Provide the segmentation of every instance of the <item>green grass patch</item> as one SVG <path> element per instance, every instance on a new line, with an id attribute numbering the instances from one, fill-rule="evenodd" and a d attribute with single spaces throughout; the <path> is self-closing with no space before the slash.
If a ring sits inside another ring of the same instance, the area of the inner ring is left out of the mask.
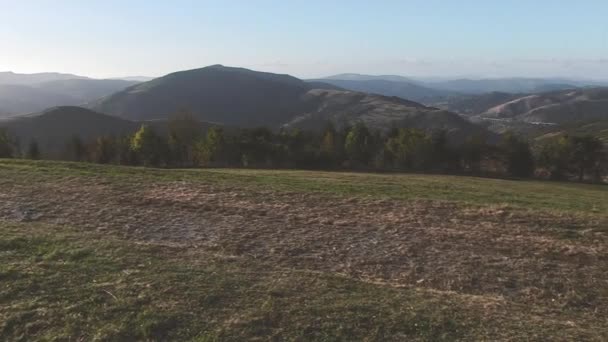
<path id="1" fill-rule="evenodd" d="M 114 341 L 149 340 L 246 340 L 258 338 L 288 340 L 378 340 L 402 337 L 426 340 L 450 340 L 467 336 L 478 323 L 468 322 L 461 310 L 449 301 L 443 301 L 444 309 L 437 310 L 434 298 L 425 299 L 412 290 L 400 290 L 366 284 L 329 274 L 274 269 L 265 265 L 236 260 L 219 259 L 174 248 L 130 243 L 52 226 L 1 223 L 0 228 L 0 254 L 3 260 L 0 272 L 0 340 L 91 340 Z"/>
<path id="2" fill-rule="evenodd" d="M 0 223 L 0 340 L 50 340 L 56 341 L 97 340 L 102 341 L 165 340 L 217 341 L 270 340 L 360 341 L 364 340 L 425 341 L 482 340 L 527 340 L 536 338 L 581 340 L 606 338 L 606 329 L 599 326 L 578 329 L 561 323 L 571 318 L 567 312 L 560 313 L 563 317 L 545 320 L 529 320 L 528 315 L 538 309 L 503 304 L 487 312 L 485 300 L 445 293 L 364 283 L 334 274 L 282 269 L 253 260 L 225 258 L 204 254 L 196 250 L 130 242 L 56 226 L 37 224 Z"/>
<path id="3" fill-rule="evenodd" d="M 198 182 L 234 187 L 241 187 L 256 190 L 269 190 L 305 193 L 322 193 L 334 196 L 339 196 L 394 199 L 401 200 L 440 200 L 461 203 L 465 205 L 506 205 L 520 208 L 574 212 L 599 215 L 608 215 L 608 186 L 558 182 L 503 180 L 458 176 L 407 174 L 382 174 L 273 170 L 222 169 L 202 170 L 166 170 L 60 162 L 0 160 L 0 175 L 6 183 L 46 181 L 64 178 L 82 180 L 93 180 L 99 184 L 112 184 L 120 188 L 138 187 L 155 182 L 168 182 L 175 181 Z"/>

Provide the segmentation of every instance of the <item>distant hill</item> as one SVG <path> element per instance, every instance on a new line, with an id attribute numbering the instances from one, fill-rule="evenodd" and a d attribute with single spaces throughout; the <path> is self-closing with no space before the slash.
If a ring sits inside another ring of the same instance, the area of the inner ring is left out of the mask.
<path id="1" fill-rule="evenodd" d="M 477 80 L 465 79 L 452 80 L 427 83 L 426 86 L 437 89 L 441 89 L 456 92 L 470 94 L 481 94 L 491 92 L 516 93 L 529 93 L 540 92 L 550 90 L 560 90 L 577 88 L 577 85 L 568 81 L 548 79 L 518 78 L 502 78 L 500 79 L 481 79 Z"/>
<path id="2" fill-rule="evenodd" d="M 318 82 L 308 83 L 290 76 L 258 72 L 245 69 L 220 66 L 212 66 L 204 68 L 174 73 L 145 83 L 138 84 L 92 104 L 94 110 L 133 120 L 165 119 L 174 112 L 184 109 L 193 113 L 199 120 L 218 123 L 224 125 L 244 127 L 265 126 L 275 128 L 285 126 L 312 129 L 320 129 L 330 120 L 340 124 L 352 124 L 360 120 L 377 129 L 388 129 L 401 123 L 405 120 L 418 121 L 421 128 L 431 128 L 431 116 L 420 115 L 438 111 L 421 104 L 396 97 L 392 97 L 342 90 L 337 87 Z M 445 126 L 448 130 L 483 130 L 455 114 L 445 112 L 444 117 L 454 116 L 455 120 L 444 120 Z"/>
<path id="3" fill-rule="evenodd" d="M 60 80 L 45 82 L 34 86 L 39 89 L 43 89 L 48 91 L 73 97 L 81 104 L 99 99 L 139 83 L 141 83 L 136 81 L 115 80 L 107 79 L 71 79 L 67 80 Z"/>
<path id="4" fill-rule="evenodd" d="M 393 127 L 412 127 L 429 131 L 437 129 L 445 129 L 452 139 L 461 141 L 467 136 L 477 134 L 481 135 L 492 136 L 485 128 L 474 124 L 456 114 L 425 106 L 421 104 L 396 97 L 389 97 L 378 95 L 347 91 L 321 90 L 317 89 L 307 93 L 305 100 L 313 106 L 313 110 L 296 117 L 284 126 L 289 127 L 295 127 L 305 129 L 317 129 L 323 127 L 329 119 L 339 126 L 352 125 L 358 122 L 363 122 L 372 129 L 387 130 Z"/>
<path id="5" fill-rule="evenodd" d="M 134 132 L 139 127 L 138 123 L 103 114 L 97 113 L 81 107 L 55 107 L 39 113 L 7 118 L 0 120 L 0 127 L 7 128 L 11 135 L 18 137 L 21 142 L 26 144 L 32 140 L 36 140 L 44 151 L 60 151 L 70 137 L 77 135 L 86 140 L 105 135 L 116 135 Z"/>
<path id="6" fill-rule="evenodd" d="M 416 83 L 411 79 L 406 77 L 395 75 L 368 75 L 352 73 L 346 73 L 344 74 L 340 74 L 323 78 L 320 80 L 333 80 L 356 81 L 386 81 L 397 82 Z"/>
<path id="7" fill-rule="evenodd" d="M 23 74 L 15 73 L 8 71 L 10 72 L 0 72 L 0 84 L 23 85 L 33 85 L 45 82 L 61 80 L 76 79 L 87 79 L 87 77 L 70 74 L 58 73 L 45 73 Z"/>
<path id="8" fill-rule="evenodd" d="M 130 87 L 92 104 L 91 109 L 133 120 L 162 119 L 181 109 L 189 110 L 201 120 L 248 127 L 260 125 L 277 126 L 305 110 L 301 98 L 312 86 L 292 76 L 258 72 L 245 69 L 226 67 L 218 65 L 199 69 L 178 72 Z"/>
<path id="9" fill-rule="evenodd" d="M 555 78 L 526 78 L 522 77 L 504 78 L 470 79 L 465 78 L 457 79 L 435 79 L 429 78 L 407 77 L 395 75 L 367 75 L 348 73 L 322 78 L 324 80 L 361 81 L 387 81 L 408 83 L 426 88 L 454 93 L 465 94 L 482 94 L 494 92 L 511 93 L 515 94 L 520 93 L 536 93 L 588 87 L 595 87 L 608 86 L 608 81 L 579 80 Z"/>
<path id="10" fill-rule="evenodd" d="M 119 136 L 127 134 L 132 134 L 144 124 L 150 125 L 159 135 L 167 134 L 168 129 L 167 120 L 139 121 L 128 120 L 109 115 L 99 113 L 85 108 L 72 106 L 62 106 L 48 109 L 39 113 L 4 118 L 0 118 L 0 128 L 7 129 L 10 135 L 17 138 L 24 148 L 32 139 L 38 142 L 42 151 L 49 157 L 59 156 L 65 150 L 65 145 L 70 138 L 76 135 L 86 142 L 101 136 Z M 197 123 L 202 132 L 215 125 L 206 122 Z M 227 131 L 232 131 L 234 127 L 226 127 Z"/>
<path id="11" fill-rule="evenodd" d="M 536 141 L 542 141 L 550 139 L 554 139 L 566 135 L 571 135 L 575 136 L 590 135 L 598 137 L 606 144 L 608 144 L 608 120 L 600 120 L 594 121 L 577 123 L 558 126 L 543 132 L 536 137 Z"/>
<path id="12" fill-rule="evenodd" d="M 124 77 L 112 78 L 112 80 L 121 80 L 125 81 L 142 82 L 146 82 L 154 79 L 156 77 L 140 76 L 127 76 L 129 77 Z"/>
<path id="13" fill-rule="evenodd" d="M 455 93 L 449 91 L 433 89 L 410 82 L 380 79 L 371 79 L 349 79 L 345 80 L 341 79 L 327 79 L 313 80 L 316 81 L 325 82 L 341 88 L 354 91 L 370 93 L 388 96 L 396 96 L 401 98 L 424 103 L 431 103 L 435 101 L 439 98 L 444 98 Z"/>
<path id="14" fill-rule="evenodd" d="M 493 92 L 489 93 L 476 95 L 455 95 L 449 96 L 434 103 L 431 105 L 468 116 L 480 114 L 485 112 L 491 108 L 506 102 L 514 100 L 523 96 L 522 94 L 516 94 L 497 92 Z"/>
<path id="15" fill-rule="evenodd" d="M 80 78 L 82 79 L 72 79 L 45 81 L 40 83 L 29 85 L 18 85 L 8 84 L 0 85 L 0 117 L 9 115 L 26 114 L 41 111 L 47 108 L 58 106 L 62 106 L 81 105 L 111 94 L 137 83 L 137 82 L 117 80 L 101 80 Z"/>
<path id="16" fill-rule="evenodd" d="M 0 85 L 0 118 L 4 112 L 5 116 L 12 115 L 36 112 L 46 108 L 63 105 L 77 104 L 79 100 L 69 95 L 49 91 L 45 89 L 41 89 L 29 86 L 19 85 Z"/>
<path id="17" fill-rule="evenodd" d="M 580 121 L 599 120 L 608 119 L 608 88 L 586 88 L 588 89 L 569 90 L 530 95 L 525 96 L 512 100 L 489 109 L 484 113 L 479 116 L 483 118 L 508 119 L 532 123 L 540 122 L 545 123 L 563 124 Z"/>

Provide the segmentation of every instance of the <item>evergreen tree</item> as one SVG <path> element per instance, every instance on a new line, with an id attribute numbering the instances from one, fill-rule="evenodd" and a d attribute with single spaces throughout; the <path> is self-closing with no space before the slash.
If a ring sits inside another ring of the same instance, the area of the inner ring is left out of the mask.
<path id="1" fill-rule="evenodd" d="M 7 131 L 3 129 L 0 129 L 0 158 L 11 158 L 15 155 L 14 154 L 13 144 Z"/>
<path id="2" fill-rule="evenodd" d="M 394 132 L 391 132 L 391 137 L 387 139 L 385 144 L 386 158 L 388 162 L 392 163 L 394 167 L 409 169 L 423 169 L 428 166 L 431 159 L 431 150 L 432 150 L 430 138 L 422 131 L 415 129 L 411 129 L 401 128 Z"/>
<path id="3" fill-rule="evenodd" d="M 83 161 L 86 156 L 86 149 L 85 145 L 81 139 L 78 135 L 75 135 L 70 138 L 66 144 L 65 151 L 66 156 L 68 160 L 75 161 Z"/>
<path id="4" fill-rule="evenodd" d="M 484 138 L 480 136 L 472 136 L 467 138 L 460 148 L 460 154 L 464 169 L 476 174 L 481 171 L 481 163 L 482 159 L 488 148 Z"/>
<path id="5" fill-rule="evenodd" d="M 372 136 L 364 123 L 360 122 L 355 125 L 347 134 L 345 140 L 345 151 L 350 161 L 356 163 L 363 165 L 368 165 L 373 155 L 373 145 Z"/>
<path id="6" fill-rule="evenodd" d="M 26 153 L 26 157 L 27 159 L 36 160 L 40 158 L 40 151 L 39 146 L 36 140 L 32 140 L 29 144 Z"/>
<path id="7" fill-rule="evenodd" d="M 571 160 L 571 164 L 578 174 L 578 180 L 583 181 L 586 174 L 591 171 L 595 171 L 599 166 L 603 151 L 603 145 L 601 140 L 595 137 L 588 135 L 580 137 L 571 137 L 571 141 L 573 146 L 573 152 Z"/>
<path id="8" fill-rule="evenodd" d="M 138 160 L 145 166 L 160 166 L 166 158 L 167 152 L 167 148 L 162 139 L 155 132 L 152 128 L 145 124 L 140 127 L 140 128 L 133 136 L 131 140 L 131 149 L 135 154 Z"/>
<path id="9" fill-rule="evenodd" d="M 112 163 L 116 161 L 116 147 L 114 139 L 111 137 L 104 136 L 96 139 L 93 143 L 91 149 L 91 155 L 89 159 L 95 163 L 106 164 Z"/>
<path id="10" fill-rule="evenodd" d="M 213 127 L 208 130 L 205 138 L 201 138 L 195 143 L 194 152 L 195 159 L 200 166 L 208 166 L 214 163 L 221 163 L 223 158 L 223 152 L 225 144 L 223 129 L 218 127 Z"/>
<path id="11" fill-rule="evenodd" d="M 532 175 L 534 171 L 534 160 L 529 143 L 516 136 L 515 134 L 509 132 L 504 135 L 501 146 L 507 171 L 510 176 L 519 177 L 528 177 Z"/>
<path id="12" fill-rule="evenodd" d="M 171 161 L 177 165 L 182 166 L 191 166 L 195 163 L 194 148 L 195 144 L 199 141 L 202 135 L 199 122 L 195 119 L 193 115 L 187 112 L 181 112 L 171 117 L 168 123 L 168 145 L 170 153 Z"/>

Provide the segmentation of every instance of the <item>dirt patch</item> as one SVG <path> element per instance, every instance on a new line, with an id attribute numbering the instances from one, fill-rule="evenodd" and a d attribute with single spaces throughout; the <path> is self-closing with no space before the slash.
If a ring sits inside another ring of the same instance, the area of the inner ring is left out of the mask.
<path id="1" fill-rule="evenodd" d="M 17 184 L 0 188 L 0 219 L 12 221 L 40 221 L 105 232 L 136 240 L 167 243 L 209 251 L 220 255 L 253 258 L 271 262 L 281 267 L 334 272 L 371 282 L 403 286 L 411 286 L 491 298 L 493 303 L 505 300 L 608 314 L 608 247 L 605 221 L 564 214 L 525 211 L 498 206 L 467 208 L 451 203 L 431 201 L 401 201 L 335 197 L 310 193 L 288 193 L 179 182 L 138 185 L 120 188 L 110 184 L 92 184 L 72 179 L 53 183 Z"/>

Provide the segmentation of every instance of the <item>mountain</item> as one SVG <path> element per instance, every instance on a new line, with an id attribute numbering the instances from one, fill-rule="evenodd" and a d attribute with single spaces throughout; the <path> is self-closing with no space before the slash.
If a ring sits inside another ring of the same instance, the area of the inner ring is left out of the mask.
<path id="1" fill-rule="evenodd" d="M 117 80 L 106 80 L 86 79 L 83 78 L 79 79 L 52 80 L 30 85 L 14 85 L 10 84 L 0 85 L 0 117 L 11 115 L 24 114 L 38 112 L 50 107 L 61 106 L 81 105 L 119 91 L 129 86 L 136 84 L 137 82 Z"/>
<path id="2" fill-rule="evenodd" d="M 167 120 L 141 121 L 135 121 L 123 119 L 117 117 L 99 113 L 85 108 L 72 106 L 63 106 L 48 109 L 39 113 L 4 118 L 0 118 L 0 128 L 7 130 L 10 135 L 17 138 L 23 148 L 31 141 L 37 141 L 45 157 L 59 157 L 64 152 L 67 141 L 74 136 L 80 137 L 85 143 L 102 136 L 118 136 L 135 133 L 143 124 L 149 125 L 160 135 L 168 134 Z M 214 125 L 204 122 L 197 122 L 198 126 L 203 132 Z M 226 127 L 229 132 L 233 127 Z"/>
<path id="3" fill-rule="evenodd" d="M 352 125 L 358 122 L 363 122 L 370 128 L 380 130 L 387 130 L 393 127 L 411 127 L 429 131 L 440 129 L 446 130 L 450 138 L 454 141 L 463 141 L 467 136 L 478 135 L 493 136 L 484 128 L 474 124 L 457 114 L 425 106 L 421 104 L 396 97 L 392 97 L 348 91 L 341 91 L 316 89 L 308 92 L 304 99 L 313 110 L 302 114 L 294 118 L 285 125 L 286 127 L 308 129 L 317 129 L 323 127 L 329 119 L 339 126 Z"/>
<path id="4" fill-rule="evenodd" d="M 536 139 L 537 141 L 541 141 L 549 139 L 554 139 L 566 135 L 578 136 L 587 135 L 591 135 L 600 138 L 604 143 L 608 145 L 608 120 L 599 120 L 597 121 L 591 121 L 557 126 L 543 132 Z"/>
<path id="5" fill-rule="evenodd" d="M 0 72 L 0 84 L 21 85 L 33 85 L 45 82 L 61 80 L 76 79 L 87 79 L 87 77 L 70 74 L 58 73 L 45 73 L 23 74 L 16 73 L 10 72 Z"/>
<path id="6" fill-rule="evenodd" d="M 50 107 L 64 105 L 77 104 L 79 100 L 69 95 L 52 92 L 45 89 L 41 89 L 22 85 L 0 85 L 0 117 L 5 116 L 28 113 L 36 112 Z"/>
<path id="7" fill-rule="evenodd" d="M 559 90 L 576 88 L 582 85 L 580 82 L 565 80 L 544 79 L 524 78 L 503 78 L 499 79 L 481 79 L 477 80 L 467 79 L 461 79 L 426 83 L 425 85 L 432 88 L 467 94 L 481 94 L 491 92 L 518 93 L 529 93 L 540 92 L 550 90 Z"/>
<path id="8" fill-rule="evenodd" d="M 372 128 L 385 130 L 409 120 L 411 125 L 422 128 L 435 128 L 431 121 L 440 117 L 446 118 L 440 126 L 452 131 L 476 131 L 484 130 L 453 113 L 445 112 L 439 114 L 437 109 L 400 98 L 344 90 L 318 82 L 308 83 L 290 76 L 273 74 L 216 65 L 200 69 L 179 72 L 136 85 L 96 102 L 90 106 L 94 110 L 132 120 L 166 119 L 169 115 L 183 109 L 187 110 L 200 120 L 224 125 L 244 127 L 265 126 L 275 128 L 286 126 L 320 130 L 330 119 L 338 124 L 351 124 L 362 120 Z M 418 121 L 420 125 L 414 125 L 412 121 Z"/>
<path id="9" fill-rule="evenodd" d="M 526 95 L 520 94 L 515 94 L 499 92 L 490 92 L 490 93 L 470 95 L 452 95 L 438 100 L 430 105 L 468 116 L 482 114 L 491 108 L 499 105 L 519 98 Z"/>
<path id="10" fill-rule="evenodd" d="M 127 76 L 129 77 L 124 77 L 112 78 L 112 80 L 121 80 L 126 81 L 141 82 L 145 82 L 153 80 L 156 77 L 138 76 Z"/>
<path id="11" fill-rule="evenodd" d="M 608 88 L 586 88 L 588 89 L 569 90 L 530 95 L 524 96 L 489 109 L 479 117 L 483 118 L 502 119 L 507 119 L 532 123 L 543 123 L 562 124 L 579 121 L 598 120 L 608 119 Z"/>
<path id="12" fill-rule="evenodd" d="M 82 104 L 99 99 L 139 83 L 140 82 L 134 81 L 103 79 L 71 79 L 67 80 L 60 80 L 45 82 L 34 86 L 39 89 L 43 89 L 47 91 L 66 95 L 75 98 L 79 102 L 76 104 Z"/>
<path id="13" fill-rule="evenodd" d="M 388 81 L 397 82 L 416 83 L 411 79 L 406 77 L 395 75 L 368 75 L 352 73 L 346 73 L 327 77 L 320 79 L 325 81 L 330 80 L 356 81 L 377 81 L 381 80 Z"/>
<path id="14" fill-rule="evenodd" d="M 158 134 L 167 134 L 167 121 L 161 120 L 140 122 L 122 119 L 117 117 L 99 113 L 85 108 L 72 106 L 63 106 L 48 109 L 39 113 L 4 118 L 0 118 L 0 128 L 4 128 L 21 142 L 22 146 L 33 140 L 38 142 L 43 152 L 50 156 L 56 156 L 63 152 L 67 141 L 74 136 L 78 136 L 86 142 L 101 136 L 117 136 L 134 133 L 144 123 L 153 127 Z M 210 123 L 199 122 L 200 127 L 203 131 L 212 126 Z"/>
<path id="15" fill-rule="evenodd" d="M 26 144 L 32 140 L 36 140 L 45 152 L 60 152 L 70 137 L 77 135 L 86 141 L 99 136 L 124 134 L 133 132 L 139 127 L 138 123 L 103 114 L 97 113 L 81 107 L 55 107 L 39 113 L 1 119 L 0 127 L 7 129 L 10 134 L 17 137 L 22 144 Z"/>
<path id="16" fill-rule="evenodd" d="M 233 68 L 217 65 L 199 69 L 178 72 L 133 86 L 90 105 L 93 110 L 135 120 L 162 119 L 181 109 L 187 109 L 200 120 L 245 127 L 258 126 L 278 126 L 306 109 L 300 98 L 312 88 L 309 84 L 292 76 L 258 72 L 240 68 Z"/>
<path id="17" fill-rule="evenodd" d="M 380 79 L 361 79 L 357 80 L 353 79 L 338 79 L 331 78 L 329 79 L 312 80 L 315 81 L 328 83 L 344 89 L 361 92 L 372 93 L 387 96 L 396 96 L 401 98 L 424 103 L 430 103 L 435 101 L 439 98 L 443 98 L 453 94 L 449 91 L 433 89 L 416 84 L 410 82 Z"/>

